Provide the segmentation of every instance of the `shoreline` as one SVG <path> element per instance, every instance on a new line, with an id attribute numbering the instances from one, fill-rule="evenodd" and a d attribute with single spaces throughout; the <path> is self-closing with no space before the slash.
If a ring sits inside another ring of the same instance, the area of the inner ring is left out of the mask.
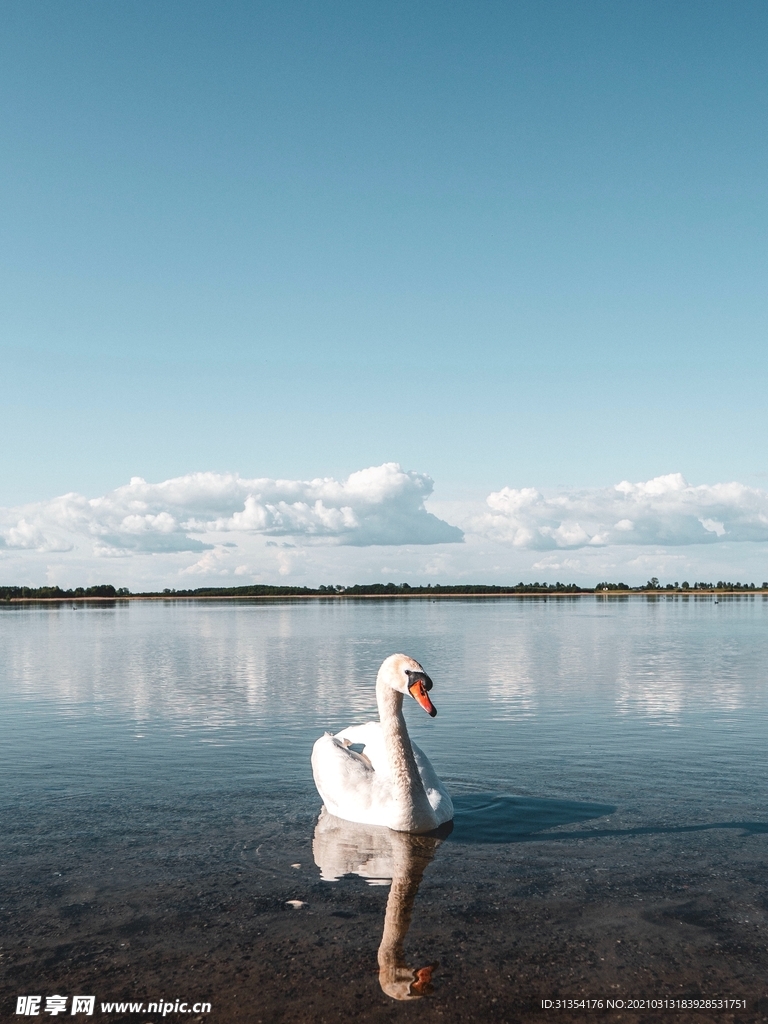
<path id="1" fill-rule="evenodd" d="M 521 599 L 525 600 L 589 598 L 602 599 L 655 598 L 673 598 L 737 596 L 768 596 L 768 590 L 762 588 L 751 590 L 716 589 L 696 590 L 656 590 L 560 591 L 480 593 L 447 593 L 437 592 L 373 594 L 343 594 L 247 595 L 197 595 L 171 594 L 123 595 L 111 597 L 87 596 L 59 597 L 25 597 L 0 600 L 0 606 L 42 604 L 109 604 L 161 601 L 168 602 L 230 601 L 235 602 L 351 601 L 450 600 L 498 600 Z"/>

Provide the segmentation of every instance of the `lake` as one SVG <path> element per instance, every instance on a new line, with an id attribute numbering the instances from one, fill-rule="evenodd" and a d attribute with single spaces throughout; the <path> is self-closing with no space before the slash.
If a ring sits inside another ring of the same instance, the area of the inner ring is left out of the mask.
<path id="1" fill-rule="evenodd" d="M 12 1017 L 19 995 L 64 996 L 95 995 L 96 1015 L 111 1020 L 297 1021 L 393 1020 L 403 1013 L 428 1021 L 584 1020 L 584 1000 L 603 1001 L 593 1011 L 631 1019 L 759 1020 L 766 1017 L 768 795 L 768 601 L 759 596 L 711 597 L 624 598 L 131 602 L 102 605 L 5 606 L 0 611 L 0 697 L 2 793 L 2 1007 Z M 418 840 L 322 818 L 308 759 L 319 734 L 377 717 L 373 682 L 381 660 L 395 650 L 415 656 L 434 680 L 435 720 L 407 700 L 407 726 L 454 796 L 457 812 L 452 833 Z M 140 1010 L 99 1008 L 106 1001 L 144 1002 Z"/>

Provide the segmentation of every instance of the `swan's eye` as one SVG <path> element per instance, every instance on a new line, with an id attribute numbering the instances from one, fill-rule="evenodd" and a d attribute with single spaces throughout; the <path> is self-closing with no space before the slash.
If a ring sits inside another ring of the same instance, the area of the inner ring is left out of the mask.
<path id="1" fill-rule="evenodd" d="M 408 679 L 409 688 L 417 682 L 423 683 L 424 687 L 427 691 L 431 691 L 433 684 L 431 678 L 422 670 L 405 670 L 405 673 Z"/>

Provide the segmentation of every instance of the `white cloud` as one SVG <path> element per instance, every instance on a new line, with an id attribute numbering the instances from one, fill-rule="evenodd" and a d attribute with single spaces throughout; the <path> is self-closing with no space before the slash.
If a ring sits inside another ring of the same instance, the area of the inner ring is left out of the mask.
<path id="1" fill-rule="evenodd" d="M 200 575 L 204 576 L 217 575 L 227 575 L 228 571 L 222 564 L 227 554 L 227 550 L 222 546 L 218 545 L 213 548 L 204 552 L 199 560 L 183 569 L 179 571 L 179 575 Z"/>
<path id="2" fill-rule="evenodd" d="M 655 545 L 674 546 L 743 541 L 768 541 L 768 492 L 735 483 L 694 486 L 688 484 L 681 474 L 672 474 L 635 484 L 624 481 L 611 488 L 569 491 L 549 497 L 532 488 L 515 489 L 508 487 L 488 495 L 486 512 L 473 517 L 467 529 L 496 541 L 531 550 L 573 549 L 619 545 Z"/>
<path id="3" fill-rule="evenodd" d="M 0 535 L 0 546 L 46 552 L 61 552 L 71 550 L 73 545 L 52 534 L 46 535 L 37 524 L 28 522 L 23 517 L 17 521 L 15 526 L 10 526 L 5 535 Z"/>
<path id="4" fill-rule="evenodd" d="M 136 476 L 126 485 L 93 500 L 73 493 L 21 509 L 7 509 L 0 511 L 0 537 L 5 548 L 47 551 L 70 551 L 79 539 L 89 540 L 94 556 L 127 556 L 138 553 L 208 552 L 189 571 L 211 572 L 219 557 L 212 554 L 225 535 L 236 534 L 290 537 L 300 542 L 325 542 L 356 546 L 449 543 L 463 540 L 462 531 L 426 511 L 423 503 L 432 491 L 432 480 L 424 474 L 404 471 L 394 462 L 352 473 L 345 482 L 326 478 L 303 481 L 242 478 L 234 474 L 194 473 L 153 485 Z"/>
<path id="5" fill-rule="evenodd" d="M 539 580 L 576 582 L 590 587 L 603 578 L 637 585 L 654 575 L 666 581 L 728 578 L 760 582 L 768 577 L 768 492 L 733 483 L 692 487 L 678 474 L 638 483 L 546 494 L 534 488 L 504 488 L 483 499 L 443 502 L 431 498 L 432 480 L 391 463 L 354 473 L 344 481 L 322 478 L 308 481 L 245 479 L 233 474 L 197 473 L 154 484 L 139 478 L 97 499 L 71 493 L 39 504 L 0 510 L 0 583 L 39 585 L 45 581 L 71 586 L 108 582 L 134 590 L 256 583 L 307 585 L 376 582 L 510 583 Z"/>

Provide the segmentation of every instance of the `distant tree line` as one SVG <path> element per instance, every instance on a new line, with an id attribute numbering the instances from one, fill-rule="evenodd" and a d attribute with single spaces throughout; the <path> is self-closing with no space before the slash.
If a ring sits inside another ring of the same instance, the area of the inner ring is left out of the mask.
<path id="1" fill-rule="evenodd" d="M 671 583 L 662 586 L 656 577 L 652 577 L 646 584 L 644 588 L 635 588 L 645 590 L 679 590 L 686 591 L 691 589 L 698 590 L 741 591 L 753 591 L 758 589 L 768 589 L 768 582 L 763 582 L 760 588 L 753 583 L 727 582 L 721 580 L 716 583 L 699 581 L 695 582 L 692 588 L 687 581 Z"/>
<path id="2" fill-rule="evenodd" d="M 584 589 L 574 584 L 563 584 L 559 582 L 552 584 L 535 582 L 531 584 L 521 582 L 515 585 L 506 586 L 498 585 L 451 585 L 429 584 L 425 586 L 411 586 L 406 583 L 397 585 L 393 583 L 381 584 L 356 585 L 347 587 L 325 588 L 325 592 L 333 591 L 349 596 L 444 594 L 468 595 L 495 594 L 570 592 L 578 593 L 591 591 L 591 588 Z"/>
<path id="3" fill-rule="evenodd" d="M 387 596 L 451 594 L 462 595 L 567 592 L 591 592 L 591 588 L 582 588 L 574 584 L 520 583 L 516 585 L 451 585 L 429 584 L 425 586 L 412 586 L 406 583 L 397 584 L 391 583 L 358 584 L 350 586 L 336 585 L 321 585 L 317 588 L 282 586 L 257 585 L 223 588 L 199 588 L 192 590 L 175 590 L 167 589 L 161 592 L 149 592 L 133 596 L 213 597 L 219 596 L 238 597 L 297 596 Z"/>
<path id="4" fill-rule="evenodd" d="M 656 577 L 652 577 L 644 586 L 632 587 L 624 583 L 600 582 L 593 588 L 558 582 L 554 584 L 520 582 L 515 585 L 452 585 L 430 584 L 423 586 L 390 583 L 358 584 L 352 586 L 322 585 L 316 588 L 292 586 L 275 586 L 262 584 L 233 587 L 206 587 L 191 589 L 152 591 L 133 593 L 126 587 L 117 588 L 106 584 L 65 590 L 57 586 L 32 587 L 0 586 L 0 601 L 25 600 L 112 599 L 132 597 L 161 598 L 188 598 L 311 597 L 359 597 L 375 596 L 390 597 L 428 595 L 499 595 L 568 593 L 572 594 L 610 592 L 644 593 L 649 592 L 721 591 L 742 592 L 768 589 L 768 581 L 757 587 L 754 583 L 708 582 L 695 582 L 692 586 L 686 581 L 662 585 Z"/>
<path id="5" fill-rule="evenodd" d="M 103 598 L 138 597 L 207 597 L 246 597 L 365 596 L 441 595 L 451 594 L 464 595 L 535 593 L 545 594 L 553 592 L 572 593 L 591 593 L 593 588 L 582 588 L 575 584 L 549 584 L 536 582 L 528 584 L 521 582 L 515 585 L 450 585 L 430 584 L 423 586 L 389 583 L 359 584 L 347 587 L 340 585 L 322 585 L 316 588 L 295 586 L 251 585 L 232 587 L 204 587 L 192 589 L 165 589 L 161 591 L 132 592 L 127 588 L 116 588 L 110 585 L 103 585 L 65 590 L 57 586 L 35 587 L 0 586 L 0 600 L 25 599 L 67 599 L 92 597 Z"/>
<path id="6" fill-rule="evenodd" d="M 10 586 L 0 586 L 0 600 L 25 599 L 33 598 L 44 599 L 66 599 L 91 597 L 102 598 L 112 598 L 126 596 L 131 592 L 126 588 L 117 589 L 111 585 L 98 585 L 85 588 L 81 587 L 65 590 L 57 586 L 47 586 L 38 588 Z"/>

